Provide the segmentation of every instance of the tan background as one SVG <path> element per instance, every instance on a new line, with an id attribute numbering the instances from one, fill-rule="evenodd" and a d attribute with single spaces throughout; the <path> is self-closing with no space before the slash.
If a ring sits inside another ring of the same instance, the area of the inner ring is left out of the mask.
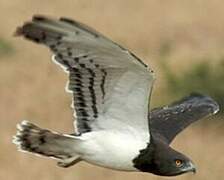
<path id="1" fill-rule="evenodd" d="M 21 179 L 26 180 L 54 180 L 61 179 L 65 180 L 116 179 L 128 179 L 132 180 L 145 179 L 157 180 L 166 178 L 155 176 L 150 174 L 118 172 L 82 163 L 67 169 L 63 169 L 56 166 L 54 161 L 22 153 L 16 151 L 16 147 L 11 142 L 11 138 L 15 131 L 15 125 L 23 119 L 28 119 L 44 127 L 62 132 L 72 132 L 71 116 L 73 112 L 69 109 L 70 99 L 69 95 L 64 93 L 64 86 L 66 79 L 66 75 L 50 62 L 50 55 L 47 49 L 18 38 L 13 38 L 12 35 L 15 28 L 34 14 L 46 14 L 54 16 L 65 16 L 74 18 L 91 26 L 133 51 L 157 72 L 157 79 L 153 94 L 153 105 L 163 97 L 163 78 L 159 72 L 157 60 L 161 45 L 168 42 L 176 45 L 171 54 L 170 63 L 173 69 L 179 71 L 193 64 L 195 58 L 202 57 L 212 57 L 216 58 L 223 55 L 224 45 L 224 1 L 220 0 L 132 0 L 115 0 L 111 1 L 101 0 L 50 0 L 46 1 L 28 0 L 0 0 L 0 37 L 10 42 L 15 47 L 15 52 L 10 55 L 0 57 L 0 179 L 15 180 Z M 195 175 L 189 174 L 169 179 L 188 180 L 192 179 L 203 180 L 219 180 L 224 179 L 224 126 L 220 119 L 203 127 L 195 126 L 189 128 L 180 135 L 173 144 L 174 147 L 190 156 L 197 165 L 199 172 Z"/>

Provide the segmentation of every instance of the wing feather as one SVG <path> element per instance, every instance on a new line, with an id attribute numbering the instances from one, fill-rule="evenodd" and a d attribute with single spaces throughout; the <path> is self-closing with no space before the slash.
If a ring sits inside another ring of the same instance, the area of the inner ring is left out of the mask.
<path id="1" fill-rule="evenodd" d="M 124 126 L 144 130 L 144 132 L 148 131 L 148 107 L 150 94 L 153 82 L 153 75 L 151 70 L 133 54 L 105 37 L 91 28 L 79 22 L 65 18 L 55 19 L 49 18 L 42 16 L 34 16 L 32 21 L 26 23 L 21 27 L 17 29 L 16 35 L 21 35 L 30 40 L 47 46 L 54 52 L 54 61 L 58 64 L 63 67 L 65 71 L 69 73 L 69 80 L 67 88 L 69 92 L 73 94 L 73 100 L 74 114 L 76 121 L 74 122 L 76 133 L 82 133 L 95 130 L 114 128 L 119 129 L 124 128 Z"/>
<path id="2" fill-rule="evenodd" d="M 179 133 L 192 123 L 199 120 L 204 117 L 214 114 L 218 112 L 219 108 L 218 104 L 211 98 L 209 96 L 205 96 L 197 93 L 194 93 L 176 102 L 171 104 L 171 105 L 160 108 L 153 109 L 150 113 L 150 123 L 151 129 L 153 132 L 151 133 L 158 133 L 164 137 L 168 143 L 171 143 L 178 133 Z"/>

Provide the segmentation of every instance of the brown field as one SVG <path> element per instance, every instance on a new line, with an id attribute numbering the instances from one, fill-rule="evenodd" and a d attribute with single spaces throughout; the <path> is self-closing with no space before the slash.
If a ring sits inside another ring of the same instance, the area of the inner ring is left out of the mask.
<path id="1" fill-rule="evenodd" d="M 69 0 L 65 1 L 57 0 L 40 1 L 30 0 L 0 0 L 0 37 L 8 41 L 14 46 L 15 50 L 11 55 L 0 56 L 0 138 L 0 179 L 15 180 L 21 179 L 26 180 L 50 180 L 61 179 L 65 180 L 114 179 L 144 180 L 149 179 L 153 180 L 168 179 L 188 180 L 192 179 L 203 180 L 220 180 L 224 178 L 224 124 L 217 120 L 204 126 L 192 126 L 178 136 L 173 145 L 174 147 L 190 156 L 198 167 L 197 175 L 188 174 L 173 178 L 158 177 L 150 174 L 118 172 L 82 163 L 67 169 L 63 169 L 56 166 L 53 160 L 44 159 L 34 156 L 17 152 L 16 147 L 11 142 L 11 138 L 15 133 L 15 125 L 23 119 L 27 119 L 43 127 L 63 132 L 72 132 L 72 126 L 71 121 L 72 113 L 69 107 L 71 98 L 63 91 L 66 78 L 64 73 L 50 61 L 50 55 L 47 49 L 42 47 L 12 36 L 14 29 L 34 14 L 45 14 L 53 16 L 65 16 L 74 18 L 87 24 L 97 29 L 114 40 L 129 48 L 153 68 L 157 73 L 157 79 L 152 99 L 154 104 L 164 96 L 163 81 L 157 62 L 161 45 L 168 42 L 174 44 L 170 64 L 174 70 L 180 71 L 193 63 L 195 58 L 206 57 L 216 58 L 224 55 L 224 19 L 224 1 L 218 0 L 172 0 L 168 1 L 154 0 L 115 0 L 111 1 L 99 0 Z"/>

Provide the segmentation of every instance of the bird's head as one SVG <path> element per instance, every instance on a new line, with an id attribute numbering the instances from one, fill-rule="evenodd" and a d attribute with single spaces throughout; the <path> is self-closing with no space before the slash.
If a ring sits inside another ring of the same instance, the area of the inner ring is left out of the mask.
<path id="1" fill-rule="evenodd" d="M 150 143 L 146 149 L 140 151 L 140 152 L 139 156 L 134 159 L 133 161 L 135 168 L 136 168 L 141 171 L 145 172 L 149 172 L 157 175 L 164 176 L 174 176 L 190 172 L 196 173 L 196 169 L 192 161 L 187 157 L 181 153 L 176 151 L 166 144 L 161 142 L 157 142 L 153 141 L 154 142 L 150 142 Z"/>

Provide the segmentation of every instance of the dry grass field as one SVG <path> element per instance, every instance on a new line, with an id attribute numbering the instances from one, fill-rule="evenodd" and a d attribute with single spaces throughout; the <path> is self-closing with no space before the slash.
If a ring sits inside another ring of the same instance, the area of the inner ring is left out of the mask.
<path id="1" fill-rule="evenodd" d="M 16 27 L 35 14 L 45 14 L 53 16 L 65 16 L 74 18 L 93 27 L 119 43 L 130 49 L 152 67 L 156 71 L 157 77 L 152 99 L 154 104 L 164 97 L 164 81 L 157 63 L 161 45 L 168 42 L 174 46 L 169 63 L 174 70 L 179 72 L 195 63 L 194 58 L 207 57 L 214 58 L 214 64 L 216 57 L 223 56 L 224 48 L 224 1 L 218 0 L 172 0 L 168 1 L 156 0 L 115 0 L 111 1 L 99 0 L 69 0 L 65 1 L 59 0 L 38 1 L 32 0 L 0 0 L 0 37 L 11 44 L 14 49 L 11 53 L 0 56 L 0 179 L 13 180 L 21 179 L 26 180 L 84 180 L 97 179 L 118 180 L 122 179 L 137 180 L 159 180 L 166 179 L 189 180 L 219 180 L 224 179 L 224 124 L 222 119 L 216 120 L 212 123 L 208 123 L 202 127 L 199 122 L 196 126 L 192 126 L 182 133 L 173 143 L 174 147 L 192 157 L 198 169 L 197 175 L 188 174 L 177 177 L 167 178 L 141 173 L 130 173 L 113 171 L 83 163 L 77 165 L 70 168 L 64 169 L 57 167 L 53 160 L 44 159 L 34 156 L 17 152 L 16 147 L 11 142 L 11 137 L 15 134 L 16 124 L 23 119 L 27 119 L 43 127 L 63 132 L 72 132 L 72 125 L 71 121 L 72 113 L 69 107 L 71 98 L 64 91 L 66 76 L 59 68 L 50 61 L 49 51 L 45 48 L 12 36 Z"/>

